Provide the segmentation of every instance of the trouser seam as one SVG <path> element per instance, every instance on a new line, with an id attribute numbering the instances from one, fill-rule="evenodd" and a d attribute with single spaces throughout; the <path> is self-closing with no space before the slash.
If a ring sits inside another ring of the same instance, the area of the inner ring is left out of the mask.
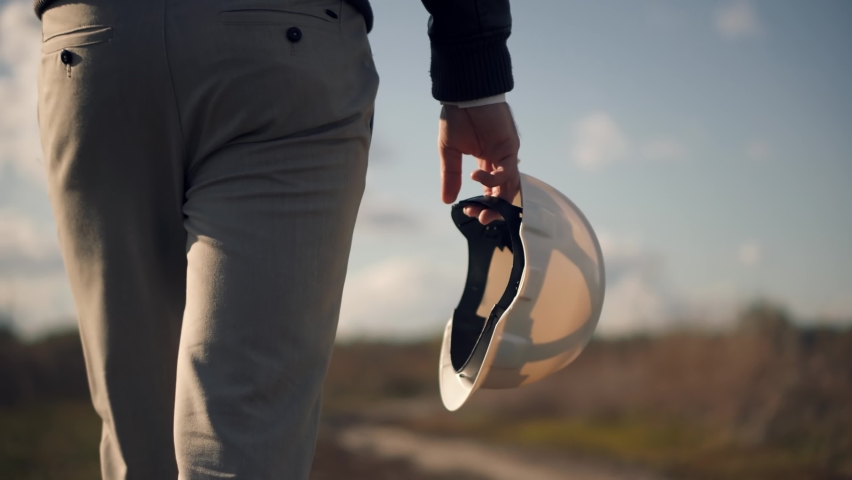
<path id="1" fill-rule="evenodd" d="M 177 115 L 177 122 L 180 135 L 182 155 L 182 169 L 185 168 L 187 156 L 187 145 L 186 138 L 183 129 L 183 125 L 182 116 L 175 86 L 174 76 L 172 72 L 171 61 L 169 55 L 166 37 L 167 35 L 167 26 L 168 0 L 163 0 L 163 6 L 162 10 L 163 14 L 162 23 L 162 46 L 165 59 L 165 64 L 166 70 L 169 80 L 169 84 L 171 88 L 175 111 Z M 185 191 L 186 189 L 186 175 L 182 183 Z"/>

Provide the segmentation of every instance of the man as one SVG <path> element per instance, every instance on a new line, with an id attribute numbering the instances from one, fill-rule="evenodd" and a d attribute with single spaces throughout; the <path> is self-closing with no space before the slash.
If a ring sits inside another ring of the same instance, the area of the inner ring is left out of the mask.
<path id="1" fill-rule="evenodd" d="M 367 37 L 373 18 L 367 0 L 37 0 L 36 11 L 43 21 L 43 51 L 39 82 L 39 115 L 49 188 L 64 258 L 76 304 L 94 406 L 103 420 L 101 462 L 104 479 L 306 479 L 312 461 L 323 382 L 333 345 L 353 228 L 363 189 L 378 80 Z M 489 194 L 512 198 L 518 189 L 517 156 L 519 141 L 510 112 L 501 95 L 513 88 L 507 41 L 511 26 L 508 0 L 422 0 L 431 14 L 433 96 L 444 103 L 439 130 L 442 200 L 451 204 L 460 190 L 462 153 L 477 156 L 480 168 L 472 176 Z M 469 210 L 486 223 L 498 217 L 493 211 Z"/>

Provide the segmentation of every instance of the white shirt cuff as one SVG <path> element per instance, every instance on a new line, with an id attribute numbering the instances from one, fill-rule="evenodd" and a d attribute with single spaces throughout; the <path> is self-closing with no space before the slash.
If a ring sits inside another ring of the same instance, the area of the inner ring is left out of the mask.
<path id="1" fill-rule="evenodd" d="M 499 103 L 506 103 L 506 93 L 496 95 L 482 98 L 469 101 L 459 102 L 441 102 L 442 105 L 454 105 L 460 108 L 466 108 L 475 107 Z"/>

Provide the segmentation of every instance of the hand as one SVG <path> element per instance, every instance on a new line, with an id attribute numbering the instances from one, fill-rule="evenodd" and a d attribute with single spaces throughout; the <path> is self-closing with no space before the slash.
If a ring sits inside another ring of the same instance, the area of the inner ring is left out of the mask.
<path id="1" fill-rule="evenodd" d="M 472 179 L 482 184 L 485 195 L 496 196 L 512 202 L 519 190 L 520 182 L 518 167 L 519 136 L 510 110 L 507 103 L 494 104 L 462 109 L 451 105 L 445 105 L 441 112 L 438 143 L 441 165 L 442 200 L 449 205 L 455 201 L 461 188 L 461 176 L 462 156 L 466 154 L 476 157 L 479 168 L 470 175 Z M 465 213 L 472 217 L 478 217 L 482 225 L 503 218 L 495 211 L 481 207 L 465 207 Z"/>

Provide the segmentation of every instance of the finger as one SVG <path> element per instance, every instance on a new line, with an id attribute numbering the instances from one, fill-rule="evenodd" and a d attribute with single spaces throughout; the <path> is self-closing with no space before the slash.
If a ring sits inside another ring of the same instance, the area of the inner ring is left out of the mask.
<path id="1" fill-rule="evenodd" d="M 494 221 L 502 220 L 504 218 L 496 210 L 490 209 L 484 209 L 479 215 L 479 220 L 481 224 L 486 225 Z"/>
<path id="2" fill-rule="evenodd" d="M 492 187 L 490 188 L 498 187 L 517 177 L 517 172 L 513 172 L 502 169 L 489 172 L 482 170 L 476 170 L 471 174 L 471 178 L 476 181 L 487 187 Z"/>
<path id="3" fill-rule="evenodd" d="M 464 212 L 467 216 L 477 218 L 475 217 L 479 217 L 480 213 L 484 210 L 485 210 L 485 207 L 476 205 L 477 206 L 468 206 L 463 209 Z"/>
<path id="4" fill-rule="evenodd" d="M 445 146 L 439 149 L 441 164 L 441 189 L 442 201 L 447 204 L 453 203 L 456 199 L 460 191 L 462 182 L 461 176 L 462 158 L 461 152 L 452 148 Z"/>

